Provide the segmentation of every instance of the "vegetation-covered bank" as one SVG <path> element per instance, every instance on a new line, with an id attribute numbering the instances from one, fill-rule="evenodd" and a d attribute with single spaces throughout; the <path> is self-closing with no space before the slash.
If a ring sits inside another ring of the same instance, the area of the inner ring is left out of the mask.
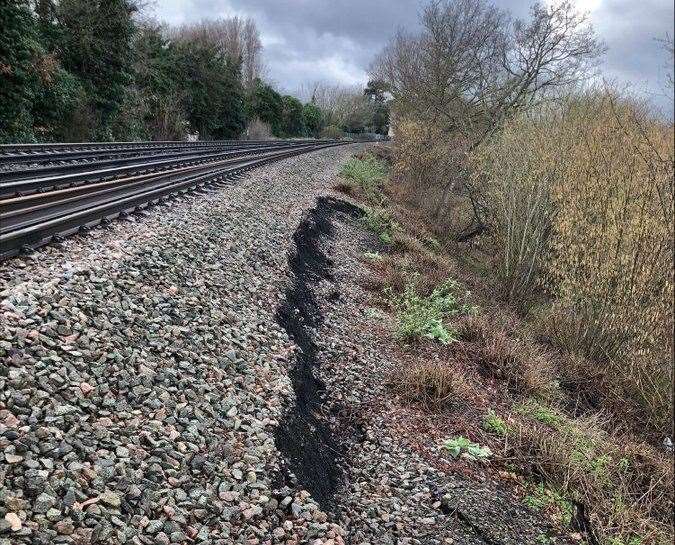
<path id="1" fill-rule="evenodd" d="M 499 269 L 500 252 L 489 233 L 480 240 L 459 243 L 406 198 L 401 179 L 394 174 L 383 175 L 383 163 L 371 155 L 354 159 L 344 171 L 345 181 L 338 189 L 361 201 L 368 212 L 363 222 L 379 236 L 383 250 L 363 256 L 374 273 L 366 287 L 373 291 L 376 304 L 396 316 L 401 349 L 418 354 L 417 363 L 400 369 L 388 379 L 392 394 L 418 412 L 443 416 L 450 452 L 488 459 L 490 469 L 498 477 L 510 479 L 525 491 L 523 501 L 532 508 L 550 513 L 562 529 L 581 536 L 587 543 L 624 544 L 669 543 L 672 536 L 673 480 L 672 454 L 660 444 L 668 428 L 657 429 L 655 415 L 668 415 L 670 398 L 650 398 L 647 393 L 629 398 L 629 394 L 645 387 L 640 360 L 623 360 L 625 367 L 621 373 L 616 368 L 622 360 L 596 360 L 552 335 L 552 326 L 563 327 L 558 318 L 551 317 L 563 303 L 562 296 L 540 295 L 535 306 L 523 307 L 508 299 Z M 376 151 L 397 163 L 396 151 Z M 629 388 L 622 404 L 616 395 L 620 387 Z M 652 375 L 652 383 L 669 381 L 667 374 L 657 382 Z"/>
<path id="2" fill-rule="evenodd" d="M 340 93 L 328 92 L 329 86 L 319 85 L 304 104 L 294 96 L 281 94 L 263 79 L 260 36 L 254 20 L 235 17 L 184 25 L 174 28 L 151 21 L 143 13 L 141 0 L 7 0 L 0 5 L 0 143 L 82 141 L 178 140 L 194 134 L 201 139 L 292 137 L 339 137 L 344 132 L 388 132 L 388 112 L 381 87 L 374 81 L 365 89 L 340 89 Z"/>
<path id="3" fill-rule="evenodd" d="M 443 414 L 453 434 L 446 445 L 453 455 L 483 458 L 530 489 L 526 500 L 533 507 L 550 511 L 562 525 L 591 544 L 618 545 L 672 542 L 673 476 L 672 439 L 673 405 L 673 127 L 642 103 L 607 86 L 591 89 L 585 81 L 604 49 L 587 22 L 568 2 L 533 7 L 529 20 L 514 22 L 507 13 L 483 0 L 449 0 L 431 3 L 423 14 L 419 34 L 400 33 L 382 53 L 372 68 L 393 93 L 394 141 L 390 150 L 374 149 L 389 165 L 388 175 L 375 157 L 361 157 L 346 168 L 343 190 L 363 200 L 368 210 L 366 221 L 383 243 L 383 252 L 366 256 L 375 274 L 369 286 L 398 319 L 402 348 L 420 351 L 420 362 L 391 376 L 392 392 L 416 410 Z"/>

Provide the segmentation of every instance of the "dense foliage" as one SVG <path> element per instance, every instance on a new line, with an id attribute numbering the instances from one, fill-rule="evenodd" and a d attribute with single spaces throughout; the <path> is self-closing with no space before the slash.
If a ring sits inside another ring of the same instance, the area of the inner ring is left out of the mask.
<path id="1" fill-rule="evenodd" d="M 0 6 L 0 142 L 183 139 L 191 134 L 203 139 L 260 138 L 260 126 L 265 137 L 341 136 L 345 132 L 386 132 L 388 128 L 388 106 L 380 88 L 341 92 L 341 116 L 335 117 L 335 105 L 320 104 L 313 98 L 305 104 L 293 96 L 281 94 L 260 77 L 260 52 L 262 48 L 255 22 L 235 17 L 170 28 L 138 20 L 138 0 L 8 0 Z"/>

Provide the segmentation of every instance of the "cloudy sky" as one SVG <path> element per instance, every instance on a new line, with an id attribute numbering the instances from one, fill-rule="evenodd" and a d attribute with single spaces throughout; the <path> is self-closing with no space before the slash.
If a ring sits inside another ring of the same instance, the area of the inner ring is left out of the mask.
<path id="1" fill-rule="evenodd" d="M 366 82 L 369 62 L 399 27 L 415 29 L 424 0 L 156 0 L 155 14 L 159 20 L 172 24 L 236 15 L 254 17 L 261 32 L 265 51 L 266 76 L 280 88 L 291 93 L 297 92 L 303 84 L 320 81 L 349 84 L 362 84 Z M 673 0 L 574 0 L 579 8 L 589 13 L 596 30 L 608 47 L 603 66 L 603 75 L 622 85 L 630 85 L 632 91 L 648 97 L 671 117 L 673 111 L 672 98 L 666 96 L 663 85 L 669 60 L 657 39 L 673 34 Z M 532 0 L 495 0 L 495 4 L 510 10 L 516 16 L 525 16 Z"/>

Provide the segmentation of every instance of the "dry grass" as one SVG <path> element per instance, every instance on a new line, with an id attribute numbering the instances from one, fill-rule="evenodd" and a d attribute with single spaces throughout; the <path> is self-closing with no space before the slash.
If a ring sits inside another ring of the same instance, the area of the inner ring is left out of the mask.
<path id="1" fill-rule="evenodd" d="M 549 398 L 555 391 L 553 366 L 551 360 L 543 350 L 527 339 L 515 337 L 507 328 L 488 320 L 483 316 L 467 317 L 459 323 L 459 332 L 460 341 L 455 350 L 463 354 L 465 359 L 477 365 L 484 375 L 503 382 L 514 396 L 532 395 Z"/>
<path id="2" fill-rule="evenodd" d="M 534 418 L 516 417 L 509 419 L 505 455 L 515 460 L 525 472 L 535 475 L 564 493 L 569 498 L 585 507 L 593 530 L 600 543 L 617 544 L 641 543 L 641 545 L 670 543 L 672 535 L 671 521 L 673 505 L 673 471 L 671 462 L 648 445 L 626 441 L 605 432 L 609 424 L 598 416 L 574 420 L 558 415 L 553 425 L 540 422 Z"/>
<path id="3" fill-rule="evenodd" d="M 423 361 L 402 368 L 391 374 L 388 381 L 388 386 L 402 399 L 408 402 L 420 403 L 427 409 L 436 411 L 458 409 L 474 397 L 475 387 L 465 377 L 460 368 L 451 362 L 439 362 Z"/>

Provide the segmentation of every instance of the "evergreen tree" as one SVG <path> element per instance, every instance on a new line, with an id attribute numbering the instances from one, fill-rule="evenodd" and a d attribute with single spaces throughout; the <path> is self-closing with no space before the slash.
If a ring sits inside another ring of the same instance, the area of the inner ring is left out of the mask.
<path id="1" fill-rule="evenodd" d="M 132 40 L 135 28 L 132 16 L 136 9 L 135 4 L 130 0 L 61 0 L 57 6 L 56 12 L 58 21 L 62 28 L 60 48 L 62 52 L 62 65 L 66 70 L 80 79 L 87 93 L 97 132 L 92 137 L 99 139 L 112 139 L 112 125 L 121 109 L 125 96 L 125 90 L 132 80 Z"/>
<path id="2" fill-rule="evenodd" d="M 39 86 L 39 79 L 34 69 L 34 61 L 39 47 L 36 22 L 26 0 L 4 0 L 0 4 L 0 142 L 26 142 L 34 140 L 33 121 L 31 110 L 33 101 Z"/>
<path id="3" fill-rule="evenodd" d="M 283 129 L 282 115 L 283 113 L 283 103 L 282 96 L 278 93 L 269 85 L 258 79 L 255 83 L 253 90 L 249 97 L 247 111 L 249 119 L 257 118 L 270 125 L 275 136 L 281 136 Z"/>
<path id="4" fill-rule="evenodd" d="M 323 112 L 321 110 L 314 102 L 309 102 L 303 106 L 302 117 L 303 115 L 303 123 L 308 136 L 318 137 L 325 125 Z"/>
<path id="5" fill-rule="evenodd" d="M 303 112 L 303 105 L 298 99 L 290 95 L 282 96 L 282 132 L 284 136 L 293 137 L 304 136 L 306 131 L 304 123 Z"/>

